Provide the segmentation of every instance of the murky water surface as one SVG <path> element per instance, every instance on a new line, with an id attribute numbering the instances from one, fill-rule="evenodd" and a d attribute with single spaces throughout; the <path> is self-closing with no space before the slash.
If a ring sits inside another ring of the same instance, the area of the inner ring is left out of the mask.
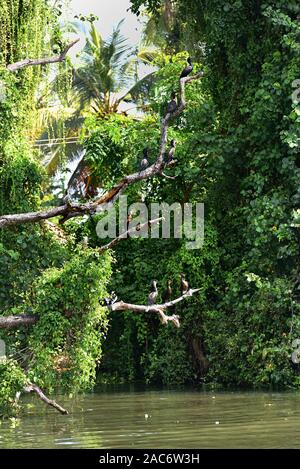
<path id="1" fill-rule="evenodd" d="M 26 398 L 27 405 L 25 413 L 20 421 L 5 421 L 0 427 L 0 448 L 166 448 L 170 449 L 189 448 L 300 448 L 300 393 L 234 392 L 208 392 L 193 390 L 162 390 L 124 391 L 119 389 L 100 391 L 90 394 L 86 394 L 73 400 L 63 396 L 56 396 L 57 401 L 70 410 L 70 415 L 64 416 L 47 407 L 34 396 Z"/>

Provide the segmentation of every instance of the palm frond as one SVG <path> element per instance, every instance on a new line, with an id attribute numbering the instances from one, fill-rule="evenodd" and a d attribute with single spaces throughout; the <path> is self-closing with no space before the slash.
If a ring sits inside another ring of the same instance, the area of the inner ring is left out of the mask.
<path id="1" fill-rule="evenodd" d="M 81 65 L 75 70 L 73 83 L 75 94 L 75 98 L 79 104 L 81 109 L 88 109 L 101 114 L 109 112 L 115 112 L 117 105 L 121 100 L 116 97 L 123 89 L 130 88 L 130 92 L 138 89 L 136 85 L 132 86 L 134 80 L 138 82 L 138 66 L 141 62 L 147 64 L 152 63 L 156 55 L 156 51 L 151 51 L 144 49 L 138 56 L 133 54 L 133 49 L 129 46 L 126 38 L 122 35 L 121 30 L 124 20 L 121 20 L 108 39 L 103 40 L 92 23 L 85 46 L 81 54 Z M 141 90 L 147 80 L 144 80 L 139 89 Z"/>
<path id="2" fill-rule="evenodd" d="M 138 81 L 129 89 L 124 94 L 120 99 L 120 101 L 132 102 L 132 101 L 136 102 L 140 101 L 144 101 L 144 97 L 149 95 L 149 92 L 151 88 L 155 82 L 155 77 L 156 73 L 157 72 L 153 71 Z"/>

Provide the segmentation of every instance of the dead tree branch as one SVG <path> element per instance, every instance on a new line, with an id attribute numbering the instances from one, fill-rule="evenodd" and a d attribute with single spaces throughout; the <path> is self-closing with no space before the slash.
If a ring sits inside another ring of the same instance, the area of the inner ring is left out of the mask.
<path id="1" fill-rule="evenodd" d="M 191 289 L 186 293 L 176 299 L 163 304 L 156 304 L 149 306 L 132 304 L 121 301 L 114 303 L 109 307 L 111 311 L 130 311 L 138 313 L 154 313 L 159 315 L 162 323 L 164 325 L 171 321 L 176 327 L 180 328 L 180 319 L 178 315 L 167 316 L 164 312 L 169 308 L 191 296 L 200 291 L 199 287 L 198 289 Z"/>
<path id="2" fill-rule="evenodd" d="M 35 324 L 38 320 L 40 318 L 36 315 L 13 315 L 9 316 L 6 316 L 0 317 L 0 329 L 12 329 L 17 328 L 23 326 L 27 326 Z"/>
<path id="3" fill-rule="evenodd" d="M 158 158 L 154 163 L 146 169 L 126 176 L 110 190 L 97 199 L 93 201 L 81 204 L 72 202 L 58 207 L 43 211 L 0 216 L 0 228 L 21 224 L 38 222 L 42 220 L 49 219 L 58 216 L 62 216 L 61 224 L 71 218 L 81 216 L 88 214 L 92 215 L 102 210 L 104 204 L 111 203 L 117 200 L 123 191 L 130 185 L 139 181 L 151 178 L 156 175 L 160 175 L 165 166 L 164 157 L 167 141 L 169 125 L 172 119 L 176 118 L 182 113 L 186 106 L 185 91 L 185 84 L 203 77 L 203 72 L 200 72 L 193 76 L 187 77 L 180 80 L 180 103 L 177 109 L 174 113 L 168 113 L 162 121 L 160 146 Z"/>
<path id="4" fill-rule="evenodd" d="M 61 53 L 61 54 L 51 57 L 42 58 L 38 59 L 26 59 L 10 64 L 7 66 L 7 70 L 14 72 L 23 68 L 30 66 L 44 65 L 46 64 L 57 63 L 65 61 L 68 52 L 75 44 L 79 42 L 79 39 L 76 39 L 65 47 L 65 48 Z"/>
<path id="5" fill-rule="evenodd" d="M 128 230 L 117 237 L 107 244 L 98 248 L 98 252 L 103 252 L 109 249 L 110 249 L 122 240 L 128 238 L 130 235 L 135 234 L 138 232 L 141 232 L 145 227 L 149 228 L 154 224 L 159 223 L 162 219 L 163 221 L 163 217 L 161 217 L 142 224 L 138 227 L 138 229 L 134 227 Z"/>
<path id="6" fill-rule="evenodd" d="M 192 296 L 200 290 L 199 288 L 195 289 L 191 289 L 186 293 L 175 299 L 166 303 L 160 304 L 156 304 L 149 306 L 132 304 L 121 301 L 116 302 L 109 306 L 110 311 L 131 311 L 139 313 L 154 313 L 159 314 L 162 324 L 167 324 L 167 322 L 172 321 L 176 327 L 180 327 L 179 316 L 175 315 L 169 316 L 164 313 L 169 308 L 186 299 Z M 40 316 L 34 315 L 12 315 L 10 316 L 0 317 L 0 329 L 15 329 L 24 326 L 35 325 L 38 321 Z M 152 224 L 157 222 L 161 219 L 152 220 Z M 122 239 L 116 238 L 115 243 Z M 109 247 L 105 247 L 105 249 L 109 249 Z"/>
<path id="7" fill-rule="evenodd" d="M 24 388 L 24 392 L 31 393 L 31 392 L 35 392 L 41 400 L 47 404 L 47 405 L 51 406 L 61 413 L 62 414 L 67 415 L 69 412 L 58 404 L 56 401 L 49 399 L 37 385 L 30 383 L 29 384 L 29 385 Z"/>
<path id="8" fill-rule="evenodd" d="M 101 205 L 113 202 L 117 199 L 116 194 L 119 196 L 121 192 L 121 188 L 114 188 L 96 201 L 83 204 L 77 203 L 68 203 L 58 207 L 43 211 L 23 213 L 24 214 L 4 215 L 0 217 L 0 228 L 10 226 L 21 224 L 37 222 L 59 216 L 63 217 L 60 222 L 61 224 L 73 217 L 80 216 L 87 214 L 94 214 L 100 210 Z"/>

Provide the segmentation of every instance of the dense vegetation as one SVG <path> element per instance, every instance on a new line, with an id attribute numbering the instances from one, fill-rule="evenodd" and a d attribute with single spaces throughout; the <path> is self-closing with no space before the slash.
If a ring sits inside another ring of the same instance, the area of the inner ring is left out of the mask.
<path id="1" fill-rule="evenodd" d="M 292 102 L 293 83 L 299 76 L 300 65 L 299 42 L 300 37 L 299 8 L 298 2 L 266 1 L 250 1 L 204 2 L 200 1 L 174 1 L 174 25 L 177 29 L 179 47 L 186 41 L 191 53 L 200 57 L 204 51 L 206 70 L 205 87 L 213 113 L 206 111 L 207 123 L 203 122 L 203 106 L 194 107 L 188 127 L 198 145 L 196 150 L 205 153 L 205 164 L 196 183 L 203 189 L 206 208 L 206 221 L 211 222 L 215 241 L 208 251 L 218 253 L 218 268 L 213 271 L 208 263 L 201 278 L 209 278 L 210 288 L 204 292 L 203 303 L 195 308 L 196 315 L 187 324 L 188 331 L 194 330 L 201 338 L 210 366 L 204 380 L 241 385 L 298 384 L 299 376 L 290 359 L 292 340 L 299 337 L 299 174 L 299 104 Z M 143 3 L 156 15 L 161 15 L 161 1 L 138 2 L 132 1 L 135 11 Z M 165 382 L 176 361 L 166 363 L 160 376 Z M 187 339 L 183 329 L 180 335 L 184 345 Z M 204 251 L 195 255 L 204 262 Z M 190 279 L 196 274 L 189 269 Z M 167 343 L 159 338 L 157 343 Z"/>
<path id="2" fill-rule="evenodd" d="M 76 246 L 70 237 L 67 241 L 56 236 L 46 224 L 18 226 L 9 230 L 1 230 L 0 259 L 0 310 L 2 315 L 24 313 L 37 314 L 40 319 L 36 327 L 31 329 L 21 328 L 16 331 L 1 331 L 0 336 L 6 342 L 7 360 L 0 363 L 1 383 L 0 414 L 6 414 L 8 409 L 12 412 L 17 410 L 16 394 L 29 381 L 41 385 L 45 391 L 52 391 L 58 385 L 71 392 L 91 388 L 95 379 L 96 365 L 101 356 L 101 338 L 107 327 L 106 310 L 99 305 L 99 299 L 106 294 L 106 285 L 110 275 L 110 254 L 100 256 L 90 249 L 81 245 Z M 1 0 L 0 13 L 1 23 L 7 26 L 1 30 L 1 80 L 5 87 L 5 97 L 0 104 L 1 121 L 0 132 L 0 149 L 1 213 L 25 212 L 41 207 L 41 195 L 47 184 L 45 173 L 39 161 L 38 155 L 33 152 L 30 146 L 32 123 L 36 115 L 34 95 L 41 81 L 47 79 L 47 70 L 42 70 L 38 67 L 29 67 L 13 75 L 5 70 L 5 65 L 27 57 L 37 57 L 53 53 L 52 49 L 61 41 L 58 33 L 56 12 L 49 9 L 42 0 L 25 2 Z M 49 43 L 44 43 L 48 34 Z"/>
<path id="3" fill-rule="evenodd" d="M 300 104 L 292 100 L 293 81 L 300 78 L 300 8 L 297 1 L 256 1 L 132 0 L 133 12 L 146 7 L 149 16 L 148 33 L 152 24 L 157 25 L 155 42 L 162 49 L 151 57 L 158 70 L 151 86 L 142 97 L 144 115 L 139 119 L 115 112 L 115 107 L 104 114 L 99 93 L 97 108 L 85 109 L 81 140 L 86 151 L 85 162 L 89 170 L 89 186 L 108 190 L 121 176 L 135 171 L 146 141 L 154 161 L 159 147 L 159 122 L 173 89 L 178 91 L 178 76 L 189 53 L 196 63 L 196 70 L 204 68 L 205 78 L 190 84 L 187 90 L 188 108 L 172 124 L 168 137 L 177 139 L 175 181 L 158 177 L 135 184 L 127 190 L 129 204 L 141 200 L 149 203 L 153 201 L 205 203 L 205 241 L 202 250 L 187 250 L 184 240 L 131 239 L 122 242 L 111 252 L 100 255 L 96 248 L 106 242 L 97 238 L 95 228 L 98 216 L 73 219 L 55 229 L 46 222 L 0 230 L 0 315 L 23 314 L 38 315 L 37 325 L 12 331 L 0 330 L 0 337 L 6 342 L 8 358 L 1 366 L 0 413 L 4 415 L 18 409 L 15 395 L 30 381 L 50 393 L 59 388 L 70 393 L 93 387 L 97 375 L 101 382 L 140 381 L 150 383 L 217 383 L 223 385 L 264 386 L 268 385 L 299 386 L 298 367 L 291 362 L 292 342 L 300 337 L 299 293 Z M 0 100 L 0 214 L 25 212 L 58 203 L 54 194 L 49 194 L 49 181 L 41 164 L 41 156 L 32 149 L 31 141 L 37 138 L 34 121 L 38 113 L 37 93 L 49 81 L 49 66 L 29 67 L 14 74 L 7 71 L 7 64 L 26 58 L 49 55 L 64 43 L 58 24 L 59 10 L 52 10 L 44 0 L 0 0 L 0 79 L 6 98 Z M 137 304 L 145 304 L 151 281 L 157 278 L 161 294 L 169 278 L 173 280 L 174 295 L 179 292 L 179 275 L 183 270 L 193 287 L 201 287 L 200 294 L 177 306 L 182 328 L 162 327 L 157 317 L 107 311 L 98 301 L 110 291 L 116 291 L 119 298 Z M 55 67 L 65 76 L 68 62 Z M 92 70 L 101 70 L 101 58 L 95 53 L 98 61 Z M 88 66 L 84 66 L 84 78 L 89 76 Z"/>

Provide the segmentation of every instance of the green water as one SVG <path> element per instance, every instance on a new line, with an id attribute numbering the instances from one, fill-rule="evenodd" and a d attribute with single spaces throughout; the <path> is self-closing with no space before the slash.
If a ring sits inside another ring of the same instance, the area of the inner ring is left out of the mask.
<path id="1" fill-rule="evenodd" d="M 73 400 L 60 396 L 55 397 L 59 402 L 71 411 L 69 416 L 63 416 L 39 402 L 35 396 L 26 398 L 27 409 L 20 422 L 3 422 L 0 428 L 0 448 L 165 448 L 169 449 L 196 448 L 300 448 L 300 393 L 229 392 L 177 391 L 172 390 L 119 391 L 104 391 L 82 396 Z"/>

